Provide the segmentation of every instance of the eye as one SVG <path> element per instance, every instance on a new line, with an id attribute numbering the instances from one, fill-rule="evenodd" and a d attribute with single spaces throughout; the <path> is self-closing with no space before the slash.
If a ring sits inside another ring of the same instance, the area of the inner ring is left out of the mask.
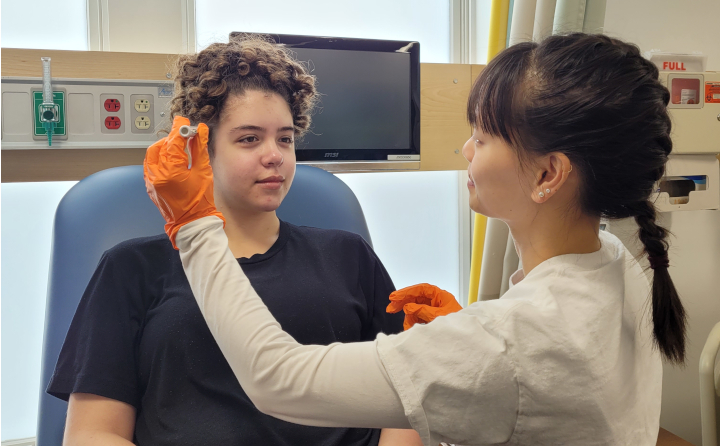
<path id="1" fill-rule="evenodd" d="M 251 143 L 255 142 L 259 140 L 256 136 L 252 135 L 248 136 L 246 136 L 242 138 L 239 139 L 238 142 L 245 143 Z"/>
<path id="2" fill-rule="evenodd" d="M 292 144 L 294 142 L 292 137 L 288 136 L 286 136 L 281 138 L 281 142 L 288 144 Z"/>

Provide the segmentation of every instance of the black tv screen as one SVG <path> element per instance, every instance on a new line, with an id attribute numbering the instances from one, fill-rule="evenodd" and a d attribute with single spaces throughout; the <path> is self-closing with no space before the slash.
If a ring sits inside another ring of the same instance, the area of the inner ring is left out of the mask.
<path id="1" fill-rule="evenodd" d="M 420 148 L 420 112 L 419 43 L 414 42 L 269 34 L 271 38 L 291 49 L 299 61 L 305 63 L 317 80 L 317 88 L 320 94 L 318 107 L 313 116 L 310 130 L 296 146 L 297 161 L 358 161 L 381 160 L 419 160 Z"/>

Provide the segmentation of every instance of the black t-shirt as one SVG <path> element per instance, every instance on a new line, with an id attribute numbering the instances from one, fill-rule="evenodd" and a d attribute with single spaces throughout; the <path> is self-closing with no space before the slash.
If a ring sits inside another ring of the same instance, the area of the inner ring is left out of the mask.
<path id="1" fill-rule="evenodd" d="M 134 443 L 142 445 L 377 445 L 380 430 L 307 427 L 286 422 L 263 414 L 256 409 L 241 387 L 207 327 L 187 281 L 178 253 L 164 235 L 125 241 L 105 252 L 81 300 L 67 335 L 47 392 L 66 401 L 71 393 L 90 393 L 132 404 L 137 410 Z M 344 231 L 299 227 L 281 221 L 279 238 L 267 252 L 238 260 L 254 288 L 285 331 L 302 344 L 323 344 L 373 340 L 379 332 L 396 333 L 402 330 L 403 314 L 387 314 L 385 310 L 394 287 L 384 267 L 367 243 L 358 235 Z"/>

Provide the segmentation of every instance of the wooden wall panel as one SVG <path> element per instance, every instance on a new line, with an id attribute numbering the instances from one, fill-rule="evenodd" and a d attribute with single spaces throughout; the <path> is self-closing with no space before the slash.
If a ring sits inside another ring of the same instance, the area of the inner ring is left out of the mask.
<path id="1" fill-rule="evenodd" d="M 466 103 L 471 84 L 471 70 L 469 65 L 451 64 L 422 64 L 421 69 L 421 170 L 429 171 L 440 170 L 462 170 L 467 169 L 468 163 L 462 155 L 462 147 L 471 135 L 471 130 L 466 121 Z"/>
<path id="2" fill-rule="evenodd" d="M 166 54 L 78 51 L 44 50 L 3 48 L 0 54 L 2 61 L 1 73 L 3 77 L 7 76 L 18 77 L 42 77 L 42 70 L 41 57 L 52 57 L 51 65 L 52 76 L 57 78 L 110 79 L 168 80 L 167 76 L 170 72 L 177 55 Z"/>
<path id="3" fill-rule="evenodd" d="M 472 82 L 474 83 L 477 78 L 481 72 L 485 67 L 485 65 L 480 65 L 475 64 L 471 65 L 471 70 Z"/>
<path id="4" fill-rule="evenodd" d="M 141 148 L 130 148 L 128 149 L 54 149 L 32 150 L 2 150 L 1 174 L 3 182 L 31 182 L 54 181 L 77 181 L 99 171 L 114 167 L 130 165 L 142 165 L 146 150 Z"/>

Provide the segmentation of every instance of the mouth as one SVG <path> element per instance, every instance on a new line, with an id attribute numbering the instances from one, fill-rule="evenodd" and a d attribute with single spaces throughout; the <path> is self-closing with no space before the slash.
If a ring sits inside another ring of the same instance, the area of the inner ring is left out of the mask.
<path id="1" fill-rule="evenodd" d="M 264 188 L 269 189 L 279 189 L 285 180 L 284 176 L 275 175 L 277 176 L 272 176 L 256 181 L 257 184 Z"/>
<path id="2" fill-rule="evenodd" d="M 471 176 L 469 169 L 468 172 L 468 181 L 467 183 L 468 187 L 475 187 L 475 183 L 473 179 L 472 178 L 472 174 Z"/>
<path id="3" fill-rule="evenodd" d="M 269 183 L 280 183 L 284 182 L 285 178 L 282 176 L 271 176 L 257 181 L 257 183 L 262 183 L 260 184 Z"/>

